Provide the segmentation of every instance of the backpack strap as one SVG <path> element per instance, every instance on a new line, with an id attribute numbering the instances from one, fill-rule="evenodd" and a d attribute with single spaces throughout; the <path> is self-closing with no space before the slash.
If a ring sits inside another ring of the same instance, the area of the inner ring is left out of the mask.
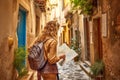
<path id="1" fill-rule="evenodd" d="M 47 38 L 49 39 L 46 39 L 42 42 L 44 43 L 51 38 Z"/>

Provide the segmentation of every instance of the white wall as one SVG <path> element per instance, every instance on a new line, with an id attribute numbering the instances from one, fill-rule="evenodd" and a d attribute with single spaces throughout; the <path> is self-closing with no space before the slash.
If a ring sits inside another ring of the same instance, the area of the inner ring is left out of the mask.
<path id="1" fill-rule="evenodd" d="M 83 20 L 84 16 L 83 15 L 79 15 L 79 27 L 81 39 L 82 51 L 81 57 L 83 61 L 84 59 L 85 61 L 85 41 L 84 38 L 85 40 L 84 29 L 84 24 Z"/>

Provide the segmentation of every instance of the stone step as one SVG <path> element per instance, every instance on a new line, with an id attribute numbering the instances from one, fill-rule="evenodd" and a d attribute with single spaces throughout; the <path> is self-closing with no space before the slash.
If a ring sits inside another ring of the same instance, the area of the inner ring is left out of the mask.
<path id="1" fill-rule="evenodd" d="M 89 61 L 88 61 L 84 61 L 84 63 L 86 63 L 90 68 L 91 64 Z"/>
<path id="2" fill-rule="evenodd" d="M 87 61 L 82 62 L 81 60 L 80 65 L 80 66 L 89 77 L 93 77 L 92 76 L 90 69 L 90 65 L 92 65 Z"/>

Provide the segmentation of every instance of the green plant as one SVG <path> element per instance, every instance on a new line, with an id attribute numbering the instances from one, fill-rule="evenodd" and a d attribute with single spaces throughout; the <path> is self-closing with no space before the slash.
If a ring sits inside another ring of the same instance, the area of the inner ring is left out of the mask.
<path id="1" fill-rule="evenodd" d="M 80 45 L 79 42 L 79 40 L 73 38 L 72 37 L 71 42 L 70 48 L 74 50 L 75 50 L 75 52 L 79 55 L 74 58 L 75 61 L 79 61 L 81 52 L 81 49 L 79 45 Z"/>
<path id="2" fill-rule="evenodd" d="M 27 68 L 25 67 L 20 71 L 19 76 L 20 77 L 21 77 L 27 74 L 28 72 Z"/>
<path id="3" fill-rule="evenodd" d="M 98 60 L 100 61 L 96 61 L 91 67 L 91 71 L 94 76 L 96 76 L 103 73 L 104 68 L 104 64 L 102 60 Z"/>
<path id="4" fill-rule="evenodd" d="M 27 74 L 27 69 L 25 68 L 25 64 L 26 52 L 25 47 L 20 47 L 16 49 L 15 48 L 14 57 L 14 66 L 17 70 L 19 74 L 19 76 L 23 76 L 26 72 Z"/>
<path id="5" fill-rule="evenodd" d="M 78 53 L 80 53 L 79 42 L 75 39 L 71 39 L 71 43 L 70 48 L 74 50 Z"/>
<path id="6" fill-rule="evenodd" d="M 82 13 L 86 15 L 91 15 L 92 14 L 92 10 L 93 6 L 92 5 L 92 1 L 90 0 L 71 0 L 72 6 L 73 4 L 72 9 L 75 10 L 81 10 L 81 14 Z"/>

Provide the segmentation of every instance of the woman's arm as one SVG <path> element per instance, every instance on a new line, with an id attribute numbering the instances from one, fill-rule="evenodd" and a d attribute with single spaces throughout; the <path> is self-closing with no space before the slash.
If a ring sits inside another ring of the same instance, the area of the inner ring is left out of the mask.
<path id="1" fill-rule="evenodd" d="M 59 56 L 57 56 L 57 42 L 54 40 L 50 43 L 49 48 L 49 53 L 47 54 L 48 62 L 52 64 L 56 63 L 57 62 L 61 59 L 65 59 L 65 55 L 64 54 Z"/>

